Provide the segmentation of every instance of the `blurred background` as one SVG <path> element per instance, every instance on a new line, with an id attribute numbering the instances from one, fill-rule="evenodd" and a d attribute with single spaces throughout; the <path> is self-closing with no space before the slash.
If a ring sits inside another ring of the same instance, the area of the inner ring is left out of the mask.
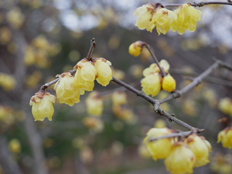
<path id="1" fill-rule="evenodd" d="M 111 83 L 108 87 L 102 87 L 96 83 L 94 90 L 104 93 L 104 107 L 103 116 L 96 118 L 88 115 L 85 104 L 85 99 L 89 94 L 81 95 L 81 102 L 72 107 L 62 104 L 55 103 L 55 113 L 51 122 L 46 119 L 42 122 L 34 122 L 29 103 L 30 97 L 39 90 L 41 85 L 54 79 L 56 75 L 72 69 L 76 63 L 87 55 L 90 44 L 90 40 L 94 37 L 96 41 L 96 47 L 93 53 L 93 57 L 103 57 L 112 62 L 113 76 L 132 85 L 137 89 L 141 89 L 139 81 L 143 78 L 142 71 L 149 66 L 152 60 L 148 51 L 144 49 L 139 57 L 132 57 L 128 52 L 129 45 L 138 40 L 149 43 L 159 60 L 166 59 L 170 64 L 170 72 L 177 82 L 177 89 L 180 89 L 190 83 L 189 77 L 195 77 L 213 64 L 213 57 L 222 60 L 232 65 L 231 53 L 232 45 L 232 6 L 212 5 L 200 8 L 203 13 L 202 21 L 197 23 L 198 27 L 194 33 L 186 32 L 182 36 L 170 31 L 165 35 L 158 35 L 154 29 L 152 33 L 138 29 L 134 26 L 136 19 L 132 14 L 137 7 L 152 1 L 142 0 L 99 0 L 95 1 L 73 0 L 0 0 L 0 174 L 64 174 L 152 174 L 156 173 L 163 174 L 168 173 L 162 160 L 155 161 L 151 159 L 142 143 L 147 131 L 153 127 L 168 127 L 172 129 L 186 130 L 154 113 L 149 103 L 128 91 L 118 90 L 126 93 L 126 99 L 123 105 L 123 111 L 112 108 L 112 90 L 117 92 L 119 85 Z M 224 69 L 219 69 L 193 90 L 181 98 L 161 105 L 164 110 L 170 113 L 175 113 L 176 117 L 195 127 L 207 129 L 202 135 L 213 145 L 213 151 L 210 155 L 211 163 L 203 167 L 193 169 L 195 173 L 213 173 L 228 174 L 232 173 L 232 151 L 222 148 L 222 144 L 217 144 L 217 133 L 226 127 L 225 123 L 218 123 L 217 120 L 226 117 L 230 122 L 232 114 L 224 113 L 218 109 L 219 100 L 228 96 L 231 100 L 232 73 Z M 163 4 L 192 2 L 194 1 L 162 0 Z M 169 93 L 162 92 L 154 98 L 160 99 L 166 97 Z M 55 92 L 51 86 L 48 91 L 55 95 Z"/>

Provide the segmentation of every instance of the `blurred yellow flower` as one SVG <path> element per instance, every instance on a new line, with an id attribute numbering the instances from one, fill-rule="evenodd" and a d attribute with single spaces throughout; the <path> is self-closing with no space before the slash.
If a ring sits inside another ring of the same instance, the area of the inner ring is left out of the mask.
<path id="1" fill-rule="evenodd" d="M 119 91 L 117 91 L 112 94 L 112 99 L 113 105 L 120 105 L 128 103 L 127 102 L 127 97 L 125 92 Z"/>
<path id="2" fill-rule="evenodd" d="M 10 140 L 9 145 L 8 145 L 11 152 L 15 154 L 17 154 L 21 152 L 21 145 L 19 141 L 20 140 L 15 139 L 11 139 L 13 140 Z"/>
<path id="3" fill-rule="evenodd" d="M 232 127 L 228 127 L 223 130 L 219 132 L 218 137 L 218 142 L 217 140 L 218 144 L 220 142 L 222 142 L 222 144 L 224 148 L 228 148 L 231 149 L 232 147 Z"/>
<path id="4" fill-rule="evenodd" d="M 88 114 L 96 116 L 100 116 L 102 115 L 103 107 L 103 102 L 101 97 L 100 97 L 98 92 L 94 91 L 90 93 L 88 97 L 87 97 L 85 102 L 87 107 Z"/>
<path id="5" fill-rule="evenodd" d="M 176 88 L 176 82 L 174 78 L 169 74 L 163 78 L 162 85 L 163 90 L 167 91 L 168 92 L 173 92 Z"/>

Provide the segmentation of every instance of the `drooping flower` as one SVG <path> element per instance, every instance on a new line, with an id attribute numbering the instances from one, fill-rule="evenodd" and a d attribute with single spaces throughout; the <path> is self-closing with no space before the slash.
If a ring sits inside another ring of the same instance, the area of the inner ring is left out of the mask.
<path id="1" fill-rule="evenodd" d="M 111 63 L 110 62 L 103 58 L 98 58 L 95 62 L 95 64 L 94 64 L 97 71 L 97 82 L 103 86 L 107 86 L 111 80 L 112 78 L 112 71 L 110 67 Z"/>
<path id="2" fill-rule="evenodd" d="M 148 95 L 152 95 L 153 98 L 155 96 L 160 92 L 161 88 L 161 78 L 159 74 L 160 73 L 151 73 L 141 80 L 142 91 L 146 94 Z"/>
<path id="3" fill-rule="evenodd" d="M 172 130 L 171 130 L 167 128 L 153 128 L 149 130 L 145 139 L 144 138 L 144 142 L 149 152 L 153 158 L 154 160 L 161 159 L 168 157 L 169 154 L 171 150 L 172 145 L 174 141 L 172 138 L 166 138 L 153 141 L 149 141 L 150 139 L 155 138 L 166 135 L 172 133 Z"/>
<path id="4" fill-rule="evenodd" d="M 196 158 L 196 163 L 195 161 L 194 167 L 199 167 L 207 164 L 208 162 L 209 164 L 209 158 L 208 160 L 209 154 L 209 150 L 204 140 L 204 137 L 199 137 L 198 135 L 194 134 L 193 134 L 189 136 L 188 137 L 185 141 L 186 145 L 187 144 L 194 154 Z"/>
<path id="5" fill-rule="evenodd" d="M 192 6 L 189 4 L 181 4 L 175 11 L 174 9 L 174 14 L 175 12 L 177 16 L 177 20 L 174 21 L 171 25 L 171 29 L 174 33 L 175 32 L 177 31 L 181 36 L 187 29 L 191 32 L 194 32 L 196 29 L 196 23 L 197 21 L 201 21 L 202 17 L 202 13 L 201 11 L 196 9 Z"/>
<path id="6" fill-rule="evenodd" d="M 228 148 L 231 149 L 232 147 L 232 127 L 228 127 L 223 130 L 219 132 L 218 137 L 218 143 L 221 142 L 222 142 L 222 144 L 224 148 Z"/>
<path id="7" fill-rule="evenodd" d="M 103 108 L 103 102 L 101 97 L 100 97 L 98 92 L 94 91 L 95 92 L 91 92 L 87 98 L 85 102 L 86 102 L 88 114 L 92 115 L 99 116 L 102 114 Z"/>
<path id="8" fill-rule="evenodd" d="M 168 92 L 173 92 L 176 88 L 176 82 L 174 78 L 169 74 L 163 78 L 162 85 L 163 90 L 167 91 Z"/>
<path id="9" fill-rule="evenodd" d="M 56 84 L 55 83 L 54 89 L 56 92 L 57 98 L 59 99 L 59 103 L 64 103 L 70 105 L 68 106 L 72 106 L 76 103 L 78 103 L 80 102 L 79 97 L 80 99 L 80 89 L 74 85 L 74 78 L 69 72 L 65 72 L 60 75 L 60 78 Z"/>
<path id="10" fill-rule="evenodd" d="M 55 96 L 50 94 L 51 93 L 45 92 L 40 91 L 35 94 L 35 95 L 31 97 L 30 102 L 30 106 L 32 106 L 32 114 L 36 122 L 37 121 L 43 121 L 44 119 L 44 118 L 48 117 L 48 120 L 52 121 L 52 117 L 54 113 L 54 111 L 53 104 L 51 103 L 55 103 L 56 99 L 56 97 Z"/>
<path id="11" fill-rule="evenodd" d="M 178 174 L 189 173 L 193 173 L 193 168 L 196 159 L 194 153 L 190 150 L 188 146 L 182 142 L 177 142 L 172 146 L 171 151 L 169 155 L 165 160 L 165 165 L 168 171 L 169 171 L 172 173 Z"/>
<path id="12" fill-rule="evenodd" d="M 177 20 L 177 15 L 172 11 L 168 10 L 165 8 L 163 8 L 159 7 L 155 9 L 155 13 L 153 15 L 152 19 L 149 24 L 147 28 L 147 31 L 153 32 L 152 31 L 156 26 L 156 29 L 159 36 L 161 33 L 165 34 L 169 31 L 170 27 L 175 20 Z"/>
<path id="13" fill-rule="evenodd" d="M 86 60 L 82 60 L 78 62 L 74 68 L 75 69 L 77 70 L 75 74 L 75 86 L 83 90 L 88 91 L 92 91 L 94 87 L 94 80 L 95 80 L 97 75 L 97 71 L 92 62 L 90 62 Z"/>
<path id="14" fill-rule="evenodd" d="M 148 26 L 152 18 L 153 12 L 154 14 L 155 9 L 154 5 L 152 3 L 148 3 L 150 4 L 144 5 L 140 7 L 135 10 L 133 15 L 135 16 L 139 16 L 137 20 L 136 21 L 135 26 L 136 26 L 140 29 L 146 29 Z"/>

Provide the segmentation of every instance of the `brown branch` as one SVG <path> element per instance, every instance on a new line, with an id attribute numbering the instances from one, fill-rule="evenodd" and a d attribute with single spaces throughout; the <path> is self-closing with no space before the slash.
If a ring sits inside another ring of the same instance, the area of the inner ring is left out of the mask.
<path id="1" fill-rule="evenodd" d="M 87 59 L 90 60 L 91 58 L 92 53 L 94 49 L 96 46 L 95 38 L 92 38 L 91 42 L 90 40 L 91 45 L 89 51 L 87 55 Z"/>
<path id="2" fill-rule="evenodd" d="M 193 133 L 192 131 L 185 131 L 187 132 L 183 132 L 173 133 L 162 136 L 154 138 L 150 138 L 149 140 L 150 142 L 155 141 L 161 139 L 167 138 L 180 137 L 186 137 Z"/>
<path id="3" fill-rule="evenodd" d="M 232 2 L 200 2 L 198 3 L 195 2 L 191 3 L 187 3 L 191 5 L 191 6 L 198 7 L 202 7 L 206 5 L 216 5 L 214 4 L 219 5 L 232 5 Z M 163 5 L 165 8 L 170 7 L 178 7 L 183 4 L 169 4 L 167 5 Z"/>
<path id="4" fill-rule="evenodd" d="M 161 104 L 165 102 L 169 101 L 173 99 L 179 98 L 180 97 L 195 87 L 202 82 L 202 80 L 215 70 L 215 69 L 219 67 L 221 63 L 221 61 L 217 60 L 215 63 L 210 66 L 210 67 L 197 77 L 195 78 L 194 79 L 191 84 L 187 85 L 187 86 L 180 90 L 178 90 L 167 97 L 163 99 L 159 100 L 160 105 Z"/>
<path id="5" fill-rule="evenodd" d="M 166 75 L 165 71 L 164 71 L 162 67 L 161 69 L 161 65 L 160 67 L 159 62 L 157 58 L 151 49 L 149 44 L 148 44 L 144 42 L 141 43 L 143 43 L 143 47 L 144 45 L 149 51 L 153 59 L 158 66 L 162 74 L 162 77 L 165 77 Z"/>

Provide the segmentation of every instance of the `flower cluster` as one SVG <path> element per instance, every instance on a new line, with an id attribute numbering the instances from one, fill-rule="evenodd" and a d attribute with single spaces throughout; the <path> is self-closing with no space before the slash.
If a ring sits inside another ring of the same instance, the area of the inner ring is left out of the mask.
<path id="1" fill-rule="evenodd" d="M 209 152 L 212 151 L 210 143 L 202 137 L 198 136 L 199 135 L 193 134 L 189 135 L 184 141 L 178 141 L 177 138 L 164 138 L 153 141 L 151 141 L 152 139 L 167 135 L 173 133 L 174 131 L 167 128 L 153 128 L 148 131 L 147 136 L 144 140 L 144 142 L 150 154 L 154 160 L 161 159 L 165 159 L 165 164 L 167 169 L 172 173 L 180 174 L 185 173 L 193 173 L 193 167 L 199 167 L 205 165 L 209 162 L 208 158 L 209 156 Z"/>
<path id="2" fill-rule="evenodd" d="M 231 149 L 232 147 L 232 127 L 230 126 L 228 127 L 223 130 L 219 132 L 218 137 L 218 143 L 221 142 L 222 142 L 222 144 L 224 148 L 228 148 Z"/>
<path id="3" fill-rule="evenodd" d="M 97 80 L 97 82 L 103 86 L 107 86 L 112 78 L 112 71 L 110 67 L 111 63 L 103 58 L 91 58 L 91 60 L 84 58 L 75 65 L 72 72 L 76 73 L 74 75 L 70 72 L 65 72 L 57 76 L 60 77 L 59 78 L 54 87 L 55 92 L 56 90 L 56 95 L 59 100 L 59 103 L 64 103 L 72 106 L 76 103 L 80 102 L 80 95 L 82 95 L 87 91 L 92 91 L 94 87 L 94 81 Z M 46 116 L 50 120 L 52 120 L 52 116 L 54 112 L 54 109 L 52 103 L 56 103 L 55 102 L 56 97 L 48 93 L 41 90 L 33 96 L 30 101 L 30 105 L 32 105 L 32 113 L 35 119 L 39 121 L 43 121 Z M 92 93 L 89 97 L 86 102 L 88 107 L 88 112 L 93 115 L 101 115 L 102 111 L 102 101 L 96 98 L 97 93 Z"/>
<path id="4" fill-rule="evenodd" d="M 189 4 L 183 4 L 179 6 L 176 10 L 172 11 L 165 9 L 167 8 L 162 8 L 159 4 L 155 4 L 149 3 L 149 4 L 141 6 L 134 11 L 134 16 L 139 16 L 136 22 L 135 26 L 136 26 L 140 29 L 145 29 L 148 31 L 152 32 L 152 31 L 156 26 L 156 30 L 160 36 L 160 33 L 166 34 L 170 29 L 174 32 L 178 31 L 177 32 L 182 35 L 187 29 L 191 32 L 195 31 L 196 29 L 196 22 L 201 20 L 202 16 L 202 12 L 201 11 L 196 9 Z"/>
<path id="5" fill-rule="evenodd" d="M 162 89 L 169 92 L 173 92 L 176 88 L 176 83 L 173 77 L 169 74 L 167 76 L 163 77 L 162 76 L 159 68 L 157 64 L 153 63 L 147 68 L 143 71 L 144 78 L 141 81 L 142 90 L 145 94 L 150 95 L 152 95 L 152 97 L 156 96 Z M 161 67 L 166 72 L 164 73 L 168 73 L 170 65 L 169 64 L 166 60 L 161 60 L 159 64 Z"/>

